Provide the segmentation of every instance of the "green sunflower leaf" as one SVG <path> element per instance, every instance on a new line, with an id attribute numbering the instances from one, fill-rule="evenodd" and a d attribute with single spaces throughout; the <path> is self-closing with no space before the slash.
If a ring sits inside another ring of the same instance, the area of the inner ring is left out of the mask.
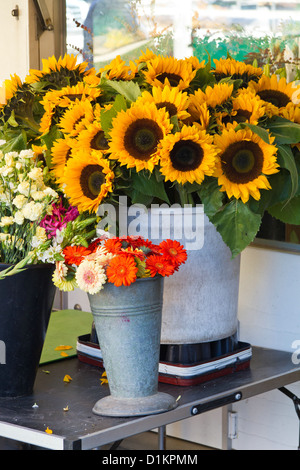
<path id="1" fill-rule="evenodd" d="M 113 106 L 110 109 L 106 110 L 102 110 L 100 114 L 100 121 L 103 132 L 104 130 L 105 137 L 109 138 L 109 132 L 111 131 L 112 125 L 112 120 L 116 117 L 119 112 L 123 110 L 126 111 L 127 109 L 127 105 L 125 99 L 122 95 L 117 95 L 114 102 Z"/>
<path id="2" fill-rule="evenodd" d="M 26 140 L 25 141 L 23 133 L 21 133 L 17 135 L 13 137 L 12 137 L 8 140 L 1 146 L 1 150 L 5 153 L 11 152 L 14 151 L 20 151 L 26 149 Z M 25 140 L 26 138 L 26 136 L 25 135 Z"/>
<path id="3" fill-rule="evenodd" d="M 294 225 L 300 225 L 300 196 L 297 196 L 287 202 L 279 203 L 275 205 L 268 209 L 269 214 L 284 223 Z"/>
<path id="4" fill-rule="evenodd" d="M 275 138 L 276 145 L 291 144 L 296 144 L 300 142 L 300 125 L 294 122 L 293 122 L 281 117 L 277 116 L 268 122 L 267 126 L 269 130 Z"/>
<path id="5" fill-rule="evenodd" d="M 143 172 L 134 173 L 133 171 L 132 176 L 132 189 L 141 193 L 145 196 L 159 199 L 170 204 L 168 196 L 165 190 L 164 183 L 162 180 L 159 181 L 153 172 L 149 177 L 145 176 Z M 135 201 L 138 202 L 140 201 Z"/>
<path id="6" fill-rule="evenodd" d="M 204 211 L 209 218 L 213 216 L 221 207 L 223 203 L 224 193 L 220 191 L 220 187 L 218 186 L 218 182 L 217 178 L 207 178 L 201 185 L 197 192 L 202 204 L 204 205 Z"/>
<path id="7" fill-rule="evenodd" d="M 215 226 L 217 230 L 221 235 L 224 241 L 231 250 L 233 259 L 241 252 L 253 241 L 259 229 L 261 222 L 261 215 L 255 213 L 251 211 L 248 205 L 239 200 L 233 200 L 226 205 L 212 217 L 210 219 Z"/>
<path id="8" fill-rule="evenodd" d="M 244 128 L 247 127 L 249 128 L 256 134 L 265 142 L 269 144 L 270 144 L 270 134 L 267 129 L 265 129 L 259 126 L 248 123 L 240 123 L 237 128 L 236 130 L 240 128 Z"/>
<path id="9" fill-rule="evenodd" d="M 297 191 L 298 187 L 298 174 L 297 167 L 296 165 L 294 156 L 290 147 L 291 146 L 285 145 L 278 145 L 278 153 L 277 157 L 278 161 L 281 167 L 286 169 L 290 172 L 291 180 L 291 191 L 290 198 L 294 197 Z"/>
<path id="10" fill-rule="evenodd" d="M 127 99 L 128 101 L 133 102 L 137 100 L 137 99 L 141 94 L 141 90 L 138 84 L 132 81 L 119 81 L 107 80 L 106 84 L 112 88 Z"/>

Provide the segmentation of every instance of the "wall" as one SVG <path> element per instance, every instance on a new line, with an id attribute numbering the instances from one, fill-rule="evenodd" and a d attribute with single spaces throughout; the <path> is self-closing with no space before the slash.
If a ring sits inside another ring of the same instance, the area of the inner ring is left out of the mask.
<path id="1" fill-rule="evenodd" d="M 249 342 L 254 345 L 288 351 L 295 352 L 294 341 L 300 341 L 300 258 L 299 254 L 271 250 L 252 247 L 248 247 L 242 255 L 241 268 L 239 306 L 240 334 L 241 340 Z M 238 412 L 238 438 L 233 441 L 233 449 L 247 449 L 288 450 L 297 448 L 299 437 L 299 422 L 292 401 L 277 390 L 234 404 L 233 409 Z M 300 398 L 300 382 L 287 387 Z"/>
<path id="2" fill-rule="evenodd" d="M 19 16 L 17 20 L 11 13 L 16 6 L 16 0 L 6 0 L 1 4 L 5 3 L 5 6 L 1 5 L 0 25 L 0 29 L 3 34 L 1 44 L 1 58 L 0 81 L 1 82 L 12 74 L 15 73 L 21 77 L 24 78 L 30 62 L 29 46 L 30 38 L 29 40 L 30 30 L 28 27 L 29 9 L 28 0 L 20 0 L 17 2 L 19 6 Z M 5 44 L 3 40 L 5 37 Z"/>

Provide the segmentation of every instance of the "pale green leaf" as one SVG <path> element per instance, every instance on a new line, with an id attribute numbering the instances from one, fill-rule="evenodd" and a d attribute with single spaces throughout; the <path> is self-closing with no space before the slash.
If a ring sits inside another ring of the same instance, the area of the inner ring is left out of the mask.
<path id="1" fill-rule="evenodd" d="M 141 94 L 141 90 L 138 84 L 132 81 L 119 81 L 107 80 L 106 84 L 112 88 L 127 99 L 128 101 L 133 102 L 137 100 L 137 99 Z"/>

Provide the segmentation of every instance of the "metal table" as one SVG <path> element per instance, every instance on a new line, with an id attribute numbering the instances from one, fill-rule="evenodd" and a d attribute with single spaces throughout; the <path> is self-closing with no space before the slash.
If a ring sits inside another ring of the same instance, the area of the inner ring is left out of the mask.
<path id="1" fill-rule="evenodd" d="M 100 380 L 103 370 L 97 367 L 82 363 L 76 357 L 47 364 L 40 367 L 38 372 L 33 395 L 28 397 L 0 399 L 0 436 L 17 441 L 53 450 L 86 450 L 100 447 L 109 443 L 114 443 L 127 437 L 157 428 L 164 430 L 166 425 L 220 407 L 275 389 L 286 392 L 285 386 L 300 380 L 300 365 L 293 364 L 291 353 L 268 349 L 253 347 L 253 354 L 249 370 L 237 372 L 199 385 L 186 387 L 164 384 L 159 384 L 159 390 L 173 395 L 178 401 L 178 406 L 171 411 L 143 417 L 127 418 L 112 418 L 96 416 L 92 413 L 92 409 L 97 400 L 109 393 L 108 385 L 101 385 Z M 298 398 L 291 396 L 297 411 L 299 404 Z M 62 380 L 67 373 L 72 379 L 68 384 Z M 45 432 L 48 427 L 52 434 Z M 68 406 L 68 411 L 63 410 Z"/>

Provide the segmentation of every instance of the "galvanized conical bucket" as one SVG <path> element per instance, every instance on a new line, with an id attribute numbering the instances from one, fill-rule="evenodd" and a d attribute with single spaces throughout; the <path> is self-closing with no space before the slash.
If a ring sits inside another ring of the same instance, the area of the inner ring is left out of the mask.
<path id="1" fill-rule="evenodd" d="M 107 282 L 102 290 L 96 295 L 89 295 L 89 299 L 104 363 L 110 390 L 110 395 L 101 399 L 94 405 L 93 412 L 98 415 L 109 416 L 133 416 L 154 414 L 170 410 L 176 406 L 176 400 L 170 395 L 158 392 L 158 375 L 163 294 L 163 277 L 139 279 L 129 286 L 117 287 Z"/>

